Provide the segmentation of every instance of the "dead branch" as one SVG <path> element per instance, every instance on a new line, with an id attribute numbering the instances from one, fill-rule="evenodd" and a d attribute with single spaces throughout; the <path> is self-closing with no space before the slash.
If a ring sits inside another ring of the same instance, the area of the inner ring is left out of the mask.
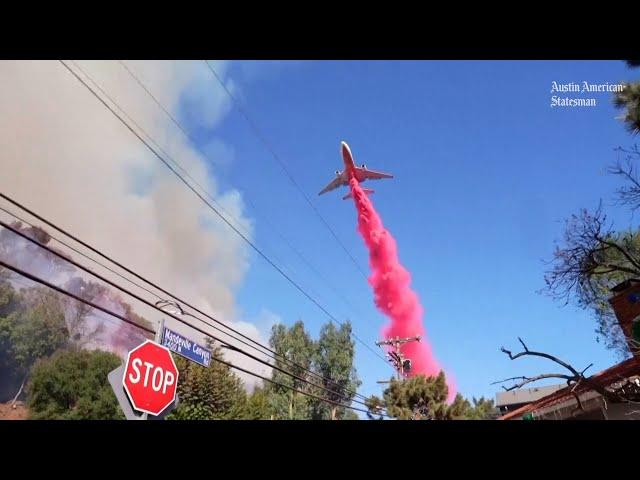
<path id="1" fill-rule="evenodd" d="M 520 380 L 521 381 L 509 387 L 502 387 L 506 391 L 510 391 L 521 387 L 527 384 L 546 378 L 558 378 L 566 380 L 568 386 L 574 384 L 570 392 L 575 396 L 579 394 L 576 391 L 577 387 L 582 384 L 615 402 L 627 402 L 631 403 L 631 400 L 625 398 L 615 391 L 611 391 L 603 386 L 584 376 L 585 372 L 593 365 L 592 363 L 587 366 L 583 370 L 579 371 L 571 365 L 555 356 L 544 352 L 531 351 L 519 336 L 518 339 L 524 350 L 515 354 L 511 351 L 503 347 L 499 350 L 508 355 L 511 360 L 526 356 L 532 356 L 546 358 L 566 368 L 572 374 L 548 373 L 539 375 L 532 377 L 515 377 L 492 383 L 493 384 L 504 383 L 509 381 Z"/>
<path id="2" fill-rule="evenodd" d="M 506 391 L 511 391 L 520 388 L 525 385 L 531 383 L 535 382 L 542 379 L 549 378 L 560 378 L 569 381 L 574 379 L 574 376 L 565 375 L 563 374 L 552 373 L 550 374 L 544 374 L 538 375 L 534 377 L 528 377 L 522 376 L 518 377 L 514 377 L 503 380 L 492 382 L 492 385 L 497 384 L 504 383 L 509 381 L 518 380 L 522 380 L 522 381 L 509 387 L 501 386 Z"/>
<path id="3" fill-rule="evenodd" d="M 574 376 L 570 378 L 579 377 L 576 380 L 581 377 L 581 373 L 579 372 L 569 364 L 554 356 L 543 352 L 530 351 L 522 339 L 518 337 L 519 342 L 520 342 L 525 350 L 515 355 L 510 351 L 501 346 L 501 351 L 507 354 L 512 361 L 520 357 L 525 356 L 536 356 L 548 359 L 562 366 L 570 371 Z M 592 364 L 583 370 L 583 372 L 591 366 Z"/>
<path id="4" fill-rule="evenodd" d="M 615 164 L 608 168 L 608 173 L 620 177 L 628 184 L 617 189 L 617 201 L 619 205 L 624 205 L 628 206 L 634 211 L 640 207 L 640 181 L 636 166 L 633 164 L 640 159 L 640 150 L 637 145 L 630 149 L 625 149 L 621 147 L 617 148 L 618 158 Z M 621 161 L 620 154 L 626 155 L 624 161 Z"/>

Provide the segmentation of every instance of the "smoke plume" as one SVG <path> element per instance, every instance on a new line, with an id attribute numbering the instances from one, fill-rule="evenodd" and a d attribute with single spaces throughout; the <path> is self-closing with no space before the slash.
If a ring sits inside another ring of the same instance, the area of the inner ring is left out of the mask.
<path id="1" fill-rule="evenodd" d="M 58 61 L 2 61 L 0 68 L 0 190 L 151 280 L 213 315 L 236 326 L 261 342 L 266 341 L 237 308 L 235 297 L 249 266 L 249 252 L 243 242 L 189 191 L 76 79 Z M 199 182 L 239 223 L 239 228 L 252 232 L 252 221 L 247 217 L 241 194 L 235 189 L 221 190 L 212 171 L 215 164 L 233 161 L 233 149 L 219 138 L 215 130 L 231 109 L 230 101 L 202 62 L 126 61 L 129 66 L 163 105 L 188 128 L 198 131 L 205 151 L 217 152 L 214 158 L 203 157 L 200 153 L 118 62 L 83 61 L 77 63 L 151 136 Z M 228 75 L 226 63 L 217 63 L 216 68 L 233 92 L 236 88 Z M 255 362 L 238 357 L 231 360 L 246 368 L 259 370 Z M 154 323 L 160 315 L 136 305 L 136 310 Z M 107 278 L 122 281 L 106 273 Z"/>

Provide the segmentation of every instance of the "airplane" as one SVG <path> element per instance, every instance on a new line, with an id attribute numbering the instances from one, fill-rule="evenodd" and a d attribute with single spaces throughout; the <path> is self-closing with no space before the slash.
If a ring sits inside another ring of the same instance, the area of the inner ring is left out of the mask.
<path id="1" fill-rule="evenodd" d="M 350 149 L 346 142 L 341 141 L 341 149 L 344 165 L 345 167 L 343 171 L 336 171 L 336 178 L 329 183 L 318 195 L 321 195 L 342 186 L 348 186 L 350 179 L 354 176 L 361 183 L 367 180 L 393 178 L 393 175 L 369 170 L 364 163 L 359 167 L 355 165 Z M 374 190 L 363 188 L 364 192 L 368 195 L 374 193 Z M 353 196 L 350 192 L 342 198 L 345 200 Z"/>

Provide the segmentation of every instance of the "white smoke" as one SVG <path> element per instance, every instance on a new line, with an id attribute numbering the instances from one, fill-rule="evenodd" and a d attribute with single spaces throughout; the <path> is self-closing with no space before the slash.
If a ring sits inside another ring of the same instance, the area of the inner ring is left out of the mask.
<path id="1" fill-rule="evenodd" d="M 191 192 L 58 61 L 1 61 L 0 69 L 0 190 L 141 274 L 207 312 L 232 323 L 239 321 L 234 298 L 248 268 L 248 250 L 240 238 L 225 225 Z M 211 138 L 205 148 L 217 156 L 213 161 L 206 160 L 118 62 L 77 62 L 116 102 L 231 214 L 241 223 L 240 228 L 251 232 L 252 224 L 245 214 L 241 195 L 235 190 L 220 192 L 212 174 L 212 167 L 233 162 L 233 148 L 219 138 Z M 190 126 L 212 128 L 218 125 L 233 107 L 203 62 L 138 61 L 126 63 L 174 117 L 185 120 Z M 258 330 L 239 322 L 245 333 L 264 343 L 264 339 Z M 132 302 L 138 313 L 153 321 L 158 316 Z M 232 360 L 249 369 L 257 369 L 254 362 L 237 357 Z M 227 74 L 227 64 L 218 61 L 214 67 L 224 78 Z M 251 385 L 253 377 L 242 376 Z M 229 88 L 234 89 L 233 82 L 227 78 Z M 76 260 L 84 260 L 72 253 Z"/>

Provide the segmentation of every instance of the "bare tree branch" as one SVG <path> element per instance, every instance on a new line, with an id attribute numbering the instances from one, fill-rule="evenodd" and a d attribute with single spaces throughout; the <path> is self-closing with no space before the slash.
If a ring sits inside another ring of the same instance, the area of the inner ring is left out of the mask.
<path id="1" fill-rule="evenodd" d="M 536 356 L 546 358 L 562 366 L 570 371 L 573 375 L 573 377 L 579 377 L 581 374 L 570 365 L 567 363 L 552 355 L 542 352 L 530 351 L 522 339 L 519 336 L 518 339 L 522 345 L 525 351 L 513 355 L 511 351 L 507 350 L 503 347 L 501 347 L 501 351 L 507 354 L 512 361 L 520 357 L 525 356 Z"/>
<path id="2" fill-rule="evenodd" d="M 496 382 L 492 382 L 492 384 L 498 384 L 519 379 L 523 381 L 509 387 L 501 386 L 506 391 L 511 391 L 520 388 L 525 385 L 542 379 L 549 378 L 559 378 L 564 379 L 568 381 L 574 379 L 574 376 L 572 376 L 556 373 L 552 373 L 548 374 L 544 374 L 538 375 L 534 377 L 527 377 L 523 376 L 517 377 L 513 377 L 508 379 L 502 380 Z"/>
<path id="3" fill-rule="evenodd" d="M 515 354 L 503 347 L 499 350 L 508 355 L 511 361 L 524 356 L 532 356 L 546 358 L 566 368 L 571 374 L 548 373 L 539 375 L 532 377 L 514 377 L 493 383 L 491 384 L 505 383 L 509 381 L 523 380 L 509 387 L 501 387 L 506 391 L 510 391 L 545 378 L 560 378 L 566 380 L 568 386 L 575 383 L 571 390 L 572 395 L 580 385 L 584 385 L 597 392 L 613 401 L 624 401 L 629 402 L 631 401 L 615 391 L 611 391 L 594 381 L 584 376 L 584 373 L 594 364 L 590 364 L 581 371 L 576 370 L 573 366 L 553 355 L 542 352 L 533 351 L 529 349 L 522 339 L 517 337 L 524 349 L 523 351 Z"/>
<path id="4" fill-rule="evenodd" d="M 578 214 L 572 215 L 566 222 L 562 246 L 556 246 L 550 266 L 545 275 L 546 287 L 543 291 L 557 300 L 563 301 L 565 305 L 573 300 L 579 307 L 592 310 L 596 316 L 600 336 L 606 340 L 608 348 L 617 349 L 622 355 L 626 347 L 619 326 L 613 317 L 613 312 L 608 301 L 612 287 L 627 279 L 640 278 L 640 232 L 614 232 L 612 224 L 608 222 L 600 204 L 594 212 L 583 210 Z M 640 177 L 635 177 L 638 184 L 638 199 L 640 202 Z"/>

